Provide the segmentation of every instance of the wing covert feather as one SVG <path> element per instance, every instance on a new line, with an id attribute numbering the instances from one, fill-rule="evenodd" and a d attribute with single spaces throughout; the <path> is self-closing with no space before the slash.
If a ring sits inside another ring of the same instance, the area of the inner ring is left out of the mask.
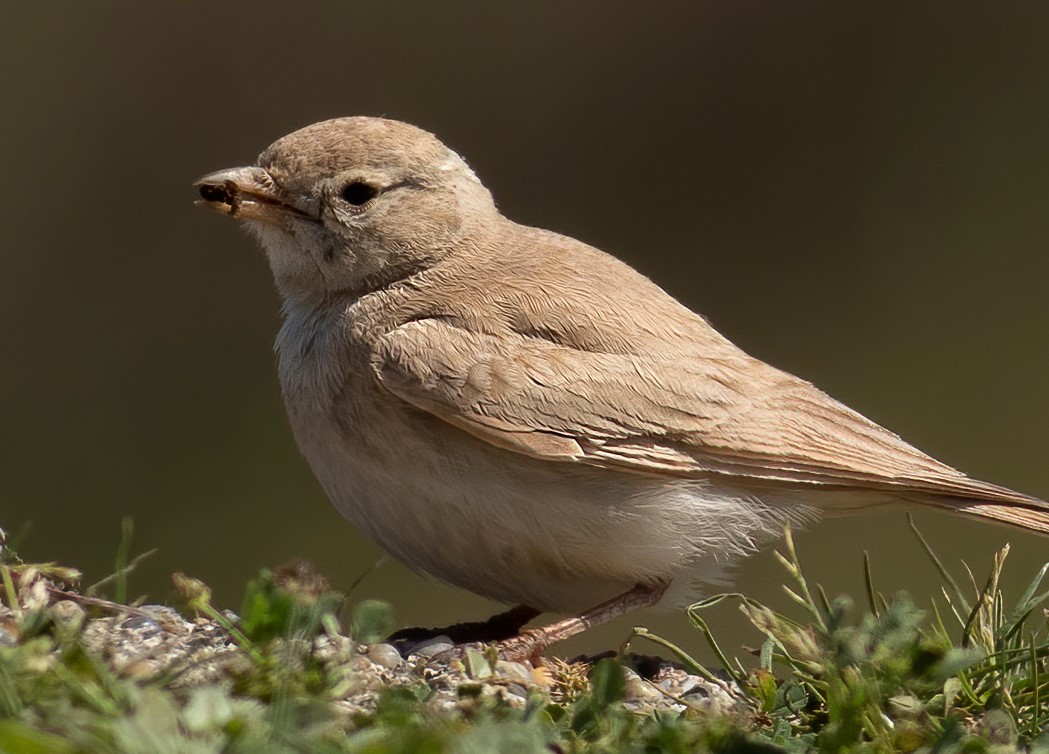
<path id="1" fill-rule="evenodd" d="M 635 356 L 578 351 L 545 340 L 514 334 L 491 335 L 464 330 L 435 319 L 410 323 L 384 336 L 373 365 L 382 384 L 397 396 L 493 443 L 514 448 L 534 456 L 586 460 L 585 447 L 597 443 L 634 440 L 648 442 L 661 437 L 709 433 L 726 420 L 732 405 L 726 396 L 713 395 L 706 401 L 696 401 L 676 374 L 663 373 L 659 389 L 638 390 L 639 384 L 652 386 L 655 381 L 650 364 Z M 684 378 L 701 379 L 699 374 L 683 373 Z"/>

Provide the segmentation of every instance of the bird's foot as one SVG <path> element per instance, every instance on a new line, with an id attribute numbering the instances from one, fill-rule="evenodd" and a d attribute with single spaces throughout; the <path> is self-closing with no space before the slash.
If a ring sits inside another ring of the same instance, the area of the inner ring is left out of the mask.
<path id="1" fill-rule="evenodd" d="M 549 646 L 557 641 L 557 638 L 552 638 L 544 628 L 525 630 L 511 638 L 495 643 L 494 647 L 500 659 L 513 662 L 529 662 L 534 666 L 542 665 L 542 655 Z"/>
<path id="2" fill-rule="evenodd" d="M 658 582 L 653 584 L 638 584 L 626 592 L 579 614 L 539 628 L 523 630 L 523 626 L 539 614 L 537 610 L 522 605 L 482 622 L 464 623 L 442 628 L 425 629 L 419 628 L 404 629 L 393 634 L 386 640 L 406 657 L 433 643 L 441 644 L 442 650 L 431 653 L 435 657 L 463 656 L 470 646 L 482 647 L 491 643 L 502 660 L 518 662 L 528 661 L 539 665 L 543 652 L 550 646 L 580 633 L 591 627 L 611 620 L 633 610 L 649 606 L 659 602 L 670 582 Z M 434 642 L 435 637 L 440 637 L 440 641 Z"/>
<path id="3" fill-rule="evenodd" d="M 496 643 L 495 647 L 501 658 L 510 661 L 530 660 L 534 665 L 539 662 L 542 654 L 550 646 L 580 633 L 593 626 L 604 623 L 633 610 L 655 604 L 665 592 L 670 582 L 658 582 L 654 584 L 639 584 L 622 594 L 582 613 L 545 626 L 522 631 L 517 635 Z"/>
<path id="4" fill-rule="evenodd" d="M 397 649 L 405 657 L 440 638 L 444 638 L 453 645 L 463 645 L 476 643 L 485 644 L 506 640 L 519 634 L 524 625 L 539 615 L 539 611 L 526 606 L 519 606 L 491 617 L 485 621 L 466 622 L 444 627 L 427 628 L 417 627 L 402 629 L 390 635 L 386 641 Z"/>

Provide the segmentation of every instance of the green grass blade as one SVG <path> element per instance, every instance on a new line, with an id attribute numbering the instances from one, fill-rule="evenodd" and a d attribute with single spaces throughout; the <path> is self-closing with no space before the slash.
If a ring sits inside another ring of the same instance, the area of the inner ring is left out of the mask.
<path id="1" fill-rule="evenodd" d="M 911 529 L 916 536 L 937 570 L 950 587 L 959 603 L 964 606 L 965 611 L 969 610 L 968 602 L 961 591 L 959 586 L 918 528 L 911 514 L 908 514 L 908 522 Z"/>
<path id="2" fill-rule="evenodd" d="M 869 551 L 863 550 L 863 567 L 865 588 L 869 607 L 872 613 L 875 617 L 879 617 L 881 613 L 878 601 L 879 596 L 875 588 Z"/>
<path id="3" fill-rule="evenodd" d="M 646 639 L 667 649 L 690 671 L 712 682 L 723 682 L 718 677 L 677 645 L 643 627 L 634 627 L 631 636 Z"/>

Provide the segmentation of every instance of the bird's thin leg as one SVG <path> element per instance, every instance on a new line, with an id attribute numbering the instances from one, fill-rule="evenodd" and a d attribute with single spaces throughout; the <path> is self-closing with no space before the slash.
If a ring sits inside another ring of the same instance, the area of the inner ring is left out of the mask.
<path id="1" fill-rule="evenodd" d="M 466 622 L 444 627 L 426 628 L 421 627 L 401 629 L 389 636 L 386 641 L 404 653 L 428 639 L 439 636 L 446 636 L 455 644 L 474 642 L 496 642 L 519 634 L 524 626 L 540 614 L 539 610 L 524 605 L 511 608 L 484 621 Z"/>
<path id="2" fill-rule="evenodd" d="M 638 584 L 626 592 L 577 615 L 546 626 L 527 630 L 512 638 L 507 639 L 496 644 L 499 655 L 505 659 L 515 661 L 536 659 L 551 645 L 580 633 L 595 625 L 602 624 L 634 610 L 650 606 L 659 601 L 669 585 L 669 581 L 652 584 Z"/>

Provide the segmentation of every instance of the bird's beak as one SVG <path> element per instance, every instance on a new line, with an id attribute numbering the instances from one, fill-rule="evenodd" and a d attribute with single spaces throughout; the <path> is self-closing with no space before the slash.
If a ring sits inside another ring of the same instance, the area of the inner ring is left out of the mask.
<path id="1" fill-rule="evenodd" d="M 231 217 L 256 220 L 273 224 L 283 224 L 289 214 L 312 220 L 316 218 L 278 195 L 278 190 L 273 180 L 263 168 L 253 166 L 223 170 L 204 176 L 194 184 L 201 197 L 196 203 L 209 206 Z"/>

